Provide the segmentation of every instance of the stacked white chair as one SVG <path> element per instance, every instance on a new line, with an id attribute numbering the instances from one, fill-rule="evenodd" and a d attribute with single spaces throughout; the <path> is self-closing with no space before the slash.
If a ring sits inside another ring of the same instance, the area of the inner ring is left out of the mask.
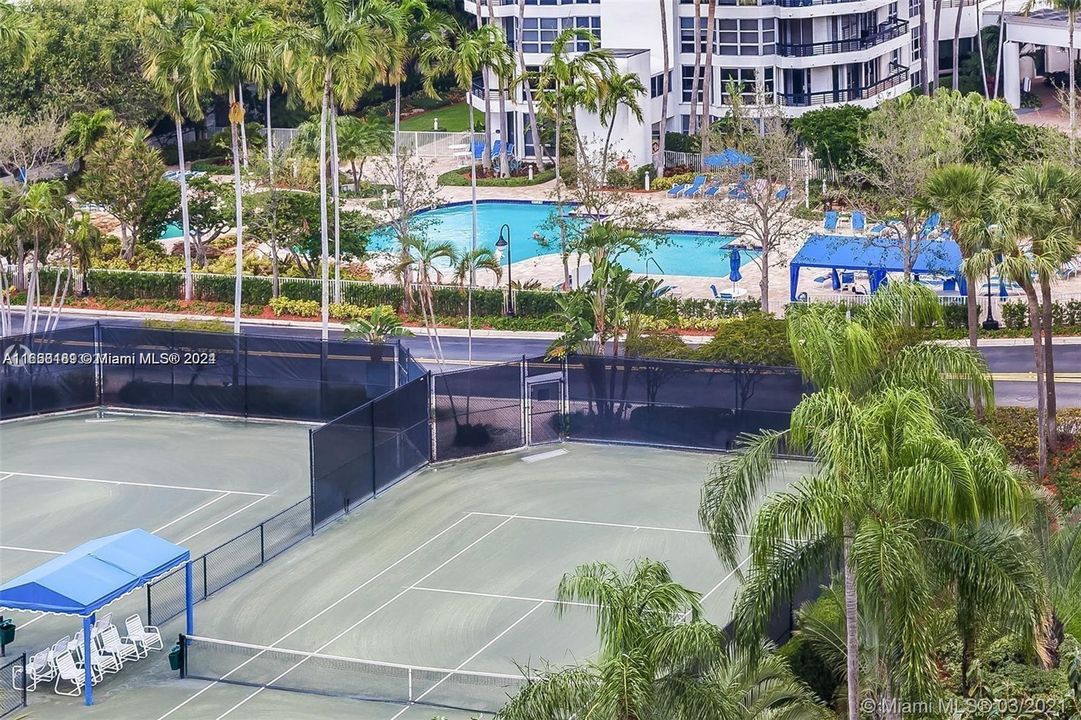
<path id="1" fill-rule="evenodd" d="M 128 640 L 133 641 L 141 650 L 145 657 L 151 649 L 162 650 L 164 645 L 159 629 L 155 626 L 144 625 L 139 615 L 135 614 L 125 619 L 125 626 Z"/>
<path id="2" fill-rule="evenodd" d="M 119 665 L 123 666 L 125 659 L 138 660 L 141 656 L 136 642 L 128 638 L 121 638 L 116 627 L 110 624 L 101 633 L 98 637 L 102 647 L 102 653 L 115 659 Z"/>
<path id="3" fill-rule="evenodd" d="M 54 687 L 54 692 L 61 695 L 76 696 L 82 694 L 84 683 L 84 671 L 78 667 L 70 651 L 66 649 L 61 653 L 55 656 L 56 680 Z M 70 691 L 64 691 L 60 690 L 62 681 L 69 683 L 74 686 Z"/>
<path id="4" fill-rule="evenodd" d="M 25 671 L 20 664 L 12 668 L 12 687 L 17 690 L 24 688 L 29 691 L 34 691 L 38 684 L 50 682 L 55 676 L 55 670 L 51 661 L 51 648 L 30 656 L 27 661 Z"/>

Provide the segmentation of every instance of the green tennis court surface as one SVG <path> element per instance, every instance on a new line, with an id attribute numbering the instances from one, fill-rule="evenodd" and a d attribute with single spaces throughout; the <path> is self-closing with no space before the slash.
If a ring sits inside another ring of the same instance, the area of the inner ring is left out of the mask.
<path id="1" fill-rule="evenodd" d="M 7 581 L 90 539 L 139 527 L 191 549 L 193 558 L 244 531 L 308 495 L 308 426 L 294 423 L 269 423 L 182 416 L 90 412 L 7 422 L 0 426 L 0 582 Z M 7 653 L 35 652 L 79 628 L 77 619 L 19 613 L 4 613 L 18 624 L 17 641 Z M 135 594 L 109 607 L 119 619 L 133 612 L 146 613 L 145 595 Z"/>
<path id="2" fill-rule="evenodd" d="M 667 562 L 677 580 L 703 593 L 707 616 L 720 625 L 727 621 L 738 579 L 718 561 L 696 518 L 702 480 L 716 455 L 641 448 L 567 444 L 426 469 L 197 606 L 196 635 L 244 644 L 195 644 L 188 662 L 193 675 L 227 678 L 228 682 L 176 678 L 161 652 L 97 686 L 95 707 L 88 710 L 40 690 L 31 699 L 31 708 L 39 718 L 93 717 L 189 720 L 208 718 L 356 718 L 376 720 L 473 717 L 480 713 L 411 703 L 408 699 L 442 706 L 485 707 L 514 689 L 499 677 L 518 676 L 520 666 L 542 667 L 586 660 L 596 652 L 594 625 L 586 607 L 573 607 L 559 619 L 553 600 L 559 579 L 581 562 L 608 561 L 621 566 L 644 556 Z M 777 474 L 776 486 L 788 484 L 802 468 L 793 463 Z M 170 645 L 182 623 L 176 619 L 161 629 Z M 532 463 L 522 458 L 553 452 Z M 351 699 L 378 697 L 397 702 Z"/>

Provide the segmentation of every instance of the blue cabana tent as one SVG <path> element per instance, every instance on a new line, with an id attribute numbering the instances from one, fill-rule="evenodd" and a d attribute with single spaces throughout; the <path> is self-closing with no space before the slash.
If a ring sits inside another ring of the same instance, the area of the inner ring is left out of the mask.
<path id="1" fill-rule="evenodd" d="M 181 565 L 185 565 L 187 628 L 189 634 L 194 632 L 191 564 L 188 550 L 140 529 L 135 529 L 89 541 L 0 586 L 0 608 L 4 609 L 75 615 L 83 618 L 84 658 L 90 658 L 91 629 L 96 612 L 110 603 Z M 93 703 L 90 663 L 86 661 L 84 693 L 87 706 Z"/>
<path id="2" fill-rule="evenodd" d="M 839 235 L 812 234 L 790 263 L 790 295 L 792 302 L 796 301 L 800 270 L 804 267 L 827 268 L 831 270 L 868 271 L 872 277 L 872 291 L 877 290 L 888 272 L 904 272 L 903 259 L 899 248 L 891 245 L 877 245 L 863 237 Z M 939 240 L 925 244 L 923 251 L 914 261 L 912 269 L 913 274 L 933 274 L 956 276 L 960 275 L 961 255 L 959 246 L 953 240 Z M 960 278 L 961 294 L 967 294 L 962 278 Z"/>

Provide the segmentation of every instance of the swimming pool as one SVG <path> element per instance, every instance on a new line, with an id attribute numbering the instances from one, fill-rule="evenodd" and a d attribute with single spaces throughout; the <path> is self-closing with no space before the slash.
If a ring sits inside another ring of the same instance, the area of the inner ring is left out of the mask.
<path id="1" fill-rule="evenodd" d="M 644 256 L 628 252 L 620 256 L 620 263 L 638 273 L 716 277 L 727 277 L 729 270 L 729 253 L 726 246 L 736 238 L 715 233 L 697 232 L 676 232 L 668 234 L 669 244 L 660 246 Z M 477 246 L 494 248 L 503 223 L 511 228 L 511 261 L 516 262 L 550 254 L 558 254 L 558 246 L 542 247 L 532 235 L 542 230 L 555 209 L 555 204 L 520 202 L 482 201 L 478 203 Z M 465 203 L 450 205 L 419 213 L 416 219 L 432 223 L 426 229 L 430 238 L 450 242 L 462 250 L 470 248 L 472 233 L 471 204 Z M 388 232 L 378 232 L 372 237 L 371 250 L 389 251 L 394 249 L 394 239 Z M 743 250 L 743 261 L 757 254 Z"/>

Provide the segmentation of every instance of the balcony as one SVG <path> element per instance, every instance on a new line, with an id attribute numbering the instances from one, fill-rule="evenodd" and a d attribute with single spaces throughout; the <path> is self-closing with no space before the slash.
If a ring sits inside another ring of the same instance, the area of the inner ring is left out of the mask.
<path id="1" fill-rule="evenodd" d="M 868 100 L 887 90 L 908 81 L 908 69 L 901 69 L 894 74 L 872 85 L 852 88 L 843 88 L 827 91 L 796 93 L 786 93 L 778 96 L 780 103 L 785 106 L 802 107 Z"/>
<path id="2" fill-rule="evenodd" d="M 777 55 L 783 57 L 809 57 L 830 54 L 855 52 L 872 48 L 886 42 L 905 36 L 908 31 L 908 21 L 895 19 L 885 23 L 881 24 L 875 32 L 855 38 L 814 43 L 799 44 L 777 43 L 776 48 Z"/>

